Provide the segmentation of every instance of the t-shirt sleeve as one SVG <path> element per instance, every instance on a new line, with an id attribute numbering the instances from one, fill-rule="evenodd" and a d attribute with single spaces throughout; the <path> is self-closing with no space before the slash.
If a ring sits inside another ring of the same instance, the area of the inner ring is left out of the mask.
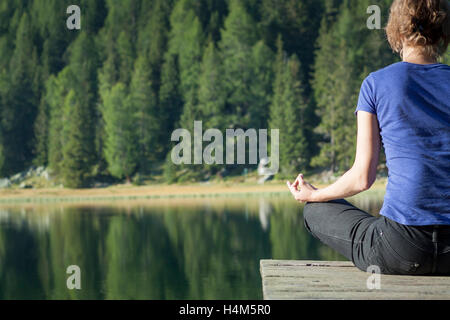
<path id="1" fill-rule="evenodd" d="M 376 114 L 376 107 L 374 91 L 373 80 L 371 76 L 369 75 L 363 82 L 360 91 L 357 107 L 355 111 L 355 115 L 356 115 L 358 111 L 365 111 L 374 114 Z"/>

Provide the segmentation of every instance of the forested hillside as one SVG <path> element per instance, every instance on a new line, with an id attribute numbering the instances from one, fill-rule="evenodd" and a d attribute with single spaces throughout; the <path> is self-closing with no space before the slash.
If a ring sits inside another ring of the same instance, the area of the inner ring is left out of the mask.
<path id="1" fill-rule="evenodd" d="M 378 4 L 382 10 L 382 24 L 386 23 L 390 0 L 356 0 L 53 0 L 0 0 L 0 176 L 8 176 L 33 165 L 46 166 L 68 187 L 87 187 L 94 177 L 105 176 L 127 179 L 136 175 L 149 176 L 162 173 L 171 182 L 201 179 L 223 170 L 224 166 L 202 165 L 178 167 L 171 163 L 169 153 L 175 143 L 170 141 L 171 132 L 176 128 L 192 129 L 194 120 L 202 120 L 204 128 L 280 129 L 280 161 L 282 174 L 294 174 L 298 171 L 320 168 L 342 171 L 351 166 L 355 144 L 355 118 L 353 114 L 361 82 L 370 72 L 396 61 L 386 42 L 383 30 L 369 30 L 366 25 L 368 5 Z M 81 9 L 81 30 L 67 30 L 67 6 L 77 4 Z M 240 174 L 244 166 L 226 166 L 228 172 Z"/>

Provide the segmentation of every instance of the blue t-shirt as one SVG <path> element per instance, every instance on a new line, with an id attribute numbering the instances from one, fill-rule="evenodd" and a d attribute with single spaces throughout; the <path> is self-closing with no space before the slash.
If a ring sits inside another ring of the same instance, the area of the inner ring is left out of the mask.
<path id="1" fill-rule="evenodd" d="M 422 65 L 403 62 L 399 62 L 371 74 L 363 82 L 356 111 L 365 111 L 377 115 L 382 142 L 385 150 L 388 170 L 388 182 L 383 206 L 380 214 L 399 223 L 406 225 L 450 225 L 450 66 L 443 64 Z"/>

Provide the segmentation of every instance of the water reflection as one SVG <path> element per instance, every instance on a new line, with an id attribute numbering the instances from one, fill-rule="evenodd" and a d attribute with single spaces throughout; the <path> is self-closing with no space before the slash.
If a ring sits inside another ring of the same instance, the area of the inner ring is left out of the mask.
<path id="1" fill-rule="evenodd" d="M 322 245 L 308 234 L 303 225 L 301 207 L 288 197 L 252 198 L 216 198 L 196 200 L 185 199 L 138 202 L 120 202 L 77 205 L 30 205 L 0 208 L 0 299 L 262 299 L 259 259 L 306 259 L 329 260 L 343 259 L 337 253 Z M 78 265 L 81 269 L 82 290 L 68 290 L 66 286 L 66 268 L 70 265 Z M 373 213 L 378 212 L 382 202 L 379 197 L 369 200 L 364 197 L 355 199 L 356 204 Z"/>

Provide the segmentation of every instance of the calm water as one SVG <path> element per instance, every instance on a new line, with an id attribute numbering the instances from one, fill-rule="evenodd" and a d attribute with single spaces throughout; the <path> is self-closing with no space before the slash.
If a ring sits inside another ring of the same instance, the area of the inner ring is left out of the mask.
<path id="1" fill-rule="evenodd" d="M 25 205 L 0 207 L 0 299 L 262 299 L 259 259 L 300 259 L 331 260 L 342 259 L 338 254 L 324 246 L 308 234 L 303 225 L 301 212 L 302 207 L 289 197 L 185 199 L 98 203 L 87 205 Z M 66 286 L 66 268 L 70 265 L 78 265 L 81 270 L 81 290 L 68 290 Z M 365 196 L 351 201 L 371 213 L 378 212 L 382 204 L 382 196 Z"/>

